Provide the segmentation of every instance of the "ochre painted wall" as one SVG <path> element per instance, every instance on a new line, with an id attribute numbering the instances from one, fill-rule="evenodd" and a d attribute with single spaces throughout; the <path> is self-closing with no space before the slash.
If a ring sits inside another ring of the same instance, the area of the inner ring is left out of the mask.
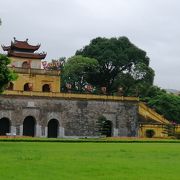
<path id="1" fill-rule="evenodd" d="M 167 134 L 164 134 L 163 131 L 164 130 L 163 125 L 154 125 L 148 124 L 146 125 L 141 125 L 141 127 L 139 127 L 139 137 L 146 137 L 146 130 L 154 130 L 155 134 L 154 137 L 167 137 Z"/>
<path id="2" fill-rule="evenodd" d="M 31 68 L 40 69 L 41 69 L 41 59 L 37 59 L 23 58 L 14 57 L 10 57 L 11 61 L 11 65 L 15 66 L 16 67 L 22 67 L 23 62 L 28 62 L 29 63 Z"/>
<path id="3" fill-rule="evenodd" d="M 167 137 L 168 135 L 163 133 L 165 125 L 165 124 L 160 125 L 146 124 L 147 125 L 142 125 L 139 127 L 139 131 L 138 133 L 139 137 L 146 137 L 146 130 L 154 130 L 155 134 L 154 137 Z M 180 125 L 176 125 L 175 128 L 175 132 L 176 132 L 180 133 Z"/>
<path id="4" fill-rule="evenodd" d="M 31 83 L 33 87 L 32 86 L 32 91 L 38 91 L 42 92 L 42 86 L 45 84 L 49 84 L 51 88 L 51 92 L 60 92 L 60 76 L 41 75 L 35 74 L 18 74 L 18 79 L 14 82 L 14 89 L 12 90 L 23 91 L 24 89 L 24 85 L 27 83 Z"/>

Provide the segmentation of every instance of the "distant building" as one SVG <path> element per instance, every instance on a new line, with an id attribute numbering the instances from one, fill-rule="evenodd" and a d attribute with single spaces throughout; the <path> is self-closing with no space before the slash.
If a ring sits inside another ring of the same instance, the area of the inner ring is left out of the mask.
<path id="1" fill-rule="evenodd" d="M 8 57 L 10 57 L 11 61 L 12 61 L 10 66 L 17 74 L 18 72 L 18 79 L 14 82 L 10 83 L 8 88 L 9 90 L 24 91 L 46 92 L 59 92 L 60 90 L 60 81 L 59 72 L 57 71 L 50 71 L 42 69 L 41 68 L 41 60 L 45 58 L 46 57 L 46 53 L 42 52 L 43 53 L 38 53 L 34 52 L 36 51 L 40 48 L 40 44 L 34 46 L 29 44 L 27 39 L 23 41 L 16 40 L 15 37 L 13 42 L 12 40 L 10 46 L 2 46 L 3 50 L 8 52 L 7 53 Z"/>

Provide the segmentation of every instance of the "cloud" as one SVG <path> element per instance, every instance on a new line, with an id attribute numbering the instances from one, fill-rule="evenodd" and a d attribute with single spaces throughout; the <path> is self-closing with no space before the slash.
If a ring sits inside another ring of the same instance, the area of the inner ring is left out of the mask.
<path id="1" fill-rule="evenodd" d="M 179 21 L 180 13 L 179 9 L 180 5 L 180 1 L 176 0 L 158 0 L 154 1 L 150 0 L 69 0 L 33 0 L 29 1 L 25 0 L 7 0 L 1 2 L 2 9 L 0 13 L 3 23 L 0 29 L 0 43 L 8 45 L 14 36 L 21 40 L 28 38 L 31 43 L 34 44 L 41 43 L 42 45 L 40 51 L 46 51 L 48 54 L 47 59 L 57 58 L 61 56 L 65 56 L 68 57 L 74 55 L 75 51 L 88 44 L 90 40 L 98 36 L 107 37 L 127 36 L 131 41 L 139 47 L 147 52 L 151 60 L 150 64 L 155 71 L 156 72 L 155 83 L 156 84 L 164 88 L 173 88 L 180 89 L 180 65 L 179 56 L 180 48 L 179 44 L 180 34 L 180 28 Z"/>

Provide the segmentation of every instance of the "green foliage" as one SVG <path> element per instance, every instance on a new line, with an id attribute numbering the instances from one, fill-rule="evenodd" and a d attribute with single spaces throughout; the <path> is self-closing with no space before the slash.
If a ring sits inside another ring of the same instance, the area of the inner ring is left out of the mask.
<path id="1" fill-rule="evenodd" d="M 98 37 L 98 38 L 92 40 L 89 45 L 86 46 L 82 49 L 77 51 L 75 55 L 81 55 L 85 57 L 95 58 L 99 64 L 98 69 L 95 73 L 91 75 L 90 82 L 93 86 L 107 87 L 108 94 L 111 94 L 117 91 L 118 87 L 124 87 L 124 92 L 126 95 L 135 93 L 138 94 L 141 90 L 141 86 L 143 83 L 147 86 L 152 85 L 154 76 L 154 72 L 149 66 L 149 59 L 146 55 L 146 52 L 140 49 L 130 42 L 127 37 L 111 38 L 110 39 Z M 128 80 L 128 83 L 125 82 Z"/>
<path id="2" fill-rule="evenodd" d="M 155 109 L 157 112 L 161 114 L 166 118 L 171 121 L 175 121 L 176 123 L 180 123 L 180 96 L 173 95 L 171 94 L 163 93 L 158 95 L 157 95 L 151 98 L 149 98 L 147 102 L 150 107 Z M 147 98 L 146 99 L 147 101 Z"/>
<path id="3" fill-rule="evenodd" d="M 72 86 L 72 90 L 75 91 L 83 92 L 83 89 L 86 84 L 89 83 L 90 79 L 90 76 L 95 73 L 98 65 L 98 63 L 96 59 L 85 57 L 78 55 L 80 56 L 74 56 L 68 59 L 64 66 L 62 73 L 62 89 L 63 87 L 65 92 L 66 88 L 66 83 L 70 83 Z"/>
<path id="4" fill-rule="evenodd" d="M 71 180 L 69 179 L 78 180 L 91 180 L 95 178 L 98 180 L 107 179 L 118 180 L 116 179 L 125 180 L 140 180 L 142 179 L 147 180 L 151 179 L 166 180 L 177 180 L 179 176 L 180 158 L 179 148 L 180 144 L 176 143 L 169 144 L 165 143 L 154 143 L 150 144 L 144 143 L 130 143 L 132 144 L 125 143 L 121 144 L 117 143 L 53 143 L 44 142 L 42 143 L 24 142 L 0 142 L 0 176 L 2 180 L 37 180 L 41 179 L 46 180 L 60 179 Z"/>
<path id="5" fill-rule="evenodd" d="M 0 142 L 34 142 L 38 143 L 43 142 L 54 143 L 58 142 L 59 143 L 180 143 L 180 140 L 175 140 L 174 138 L 170 139 L 171 138 L 165 139 L 167 138 L 157 139 L 158 138 L 151 140 L 153 139 L 142 138 L 144 139 L 133 137 L 135 138 L 124 138 L 110 137 L 90 138 L 80 138 L 76 139 L 72 138 L 41 138 L 29 137 L 27 138 L 23 137 L 10 136 L 6 137 L 2 137 L 0 138 Z M 179 133 L 177 132 L 176 132 L 177 134 Z"/>
<path id="6" fill-rule="evenodd" d="M 111 135 L 112 131 L 112 125 L 111 121 L 107 120 L 104 116 L 100 116 L 98 119 L 97 124 L 97 130 L 100 135 L 106 135 L 104 136 L 110 137 L 112 134 Z"/>
<path id="7" fill-rule="evenodd" d="M 8 64 L 10 64 L 10 60 L 7 56 L 3 55 L 0 54 L 0 92 L 4 92 L 3 91 L 10 81 L 16 80 L 17 76 L 17 75 L 12 72 L 8 67 Z"/>
<path id="8" fill-rule="evenodd" d="M 171 94 L 168 93 L 164 90 L 156 86 L 150 86 L 147 91 L 143 95 L 141 98 L 141 100 L 147 103 L 147 105 L 155 110 L 156 110 L 156 112 L 162 115 L 167 119 L 173 122 L 180 123 L 180 96 L 178 96 Z"/>
<path id="9" fill-rule="evenodd" d="M 153 98 L 160 95 L 166 94 L 166 91 L 162 89 L 157 86 L 151 86 L 147 89 L 146 93 L 142 94 L 141 98 L 142 96 L 142 100 L 144 100 L 145 101 L 151 99 L 149 98 Z"/>

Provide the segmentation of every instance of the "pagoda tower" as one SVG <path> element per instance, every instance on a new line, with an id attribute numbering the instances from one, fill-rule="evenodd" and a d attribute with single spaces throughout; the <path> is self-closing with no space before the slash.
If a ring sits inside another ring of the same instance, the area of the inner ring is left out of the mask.
<path id="1" fill-rule="evenodd" d="M 18 73 L 18 79 L 15 81 L 10 83 L 7 89 L 7 90 L 12 91 L 24 91 L 43 92 L 60 92 L 60 80 L 59 71 L 46 70 L 41 68 L 41 60 L 45 58 L 46 57 L 46 53 L 44 52 L 40 53 L 34 52 L 36 51 L 40 48 L 40 44 L 36 45 L 30 45 L 27 38 L 25 41 L 20 41 L 15 38 L 13 42 L 12 40 L 10 46 L 6 46 L 2 45 L 2 50 L 7 51 L 7 55 L 11 60 L 10 68 L 12 68 L 14 72 Z"/>

